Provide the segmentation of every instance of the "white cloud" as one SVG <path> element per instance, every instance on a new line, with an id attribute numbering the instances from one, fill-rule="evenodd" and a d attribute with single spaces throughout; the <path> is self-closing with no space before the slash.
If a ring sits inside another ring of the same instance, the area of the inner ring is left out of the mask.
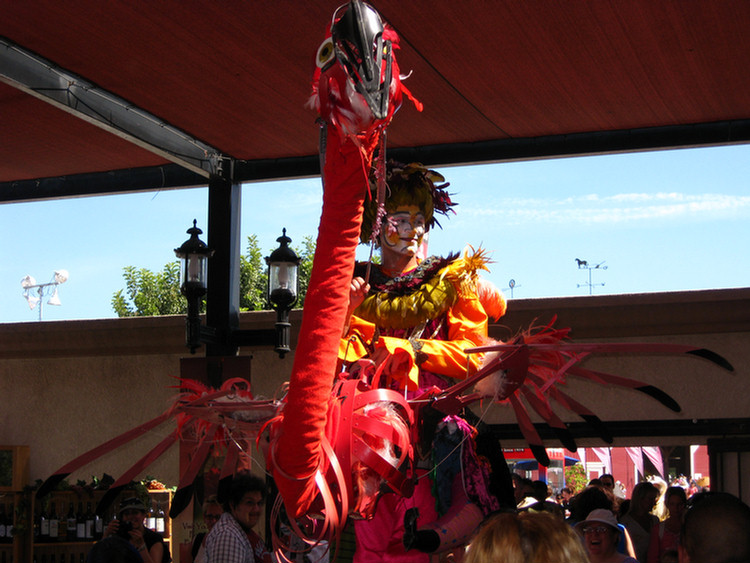
<path id="1" fill-rule="evenodd" d="M 698 194 L 689 194 L 674 192 L 654 193 L 622 193 L 609 196 L 602 196 L 593 193 L 580 196 L 556 199 L 552 198 L 501 198 L 482 206 L 462 205 L 460 209 L 462 219 L 498 217 L 505 225 L 538 222 L 564 224 L 574 223 L 581 224 L 628 223 L 657 220 L 705 221 L 750 218 L 750 196 L 743 196 L 712 193 Z"/>

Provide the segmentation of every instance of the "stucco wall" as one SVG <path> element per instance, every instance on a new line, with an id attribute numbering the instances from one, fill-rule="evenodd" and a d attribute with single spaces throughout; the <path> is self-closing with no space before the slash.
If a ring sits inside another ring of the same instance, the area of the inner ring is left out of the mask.
<path id="1" fill-rule="evenodd" d="M 181 316 L 83 321 L 0 324 L 0 444 L 31 446 L 31 480 L 46 478 L 51 472 L 87 450 L 163 412 L 174 395 L 172 376 L 179 376 L 180 358 L 189 355 L 184 347 L 184 320 Z M 508 315 L 490 330 L 496 338 L 504 338 L 536 319 L 543 323 L 557 313 L 559 326 L 570 326 L 575 340 L 680 342 L 707 347 L 725 356 L 737 369 L 732 375 L 702 360 L 667 357 L 621 356 L 591 359 L 586 366 L 647 381 L 669 392 L 683 407 L 683 413 L 675 414 L 640 393 L 570 380 L 567 391 L 606 420 L 636 420 L 748 418 L 750 410 L 750 289 L 699 292 L 511 301 Z M 281 361 L 271 349 L 241 350 L 241 354 L 253 354 L 251 382 L 255 394 L 270 397 L 290 375 L 293 353 Z M 71 476 L 73 480 L 108 473 L 117 476 L 174 427 L 166 424 Z M 178 483 L 178 448 L 173 448 L 146 472 L 170 484 Z M 242 328 L 271 327 L 275 318 L 272 313 L 246 313 L 242 319 Z M 486 414 L 488 423 L 514 423 L 508 408 L 496 406 Z M 302 311 L 292 313 L 293 330 L 298 329 Z M 560 411 L 565 421 L 576 418 Z"/>

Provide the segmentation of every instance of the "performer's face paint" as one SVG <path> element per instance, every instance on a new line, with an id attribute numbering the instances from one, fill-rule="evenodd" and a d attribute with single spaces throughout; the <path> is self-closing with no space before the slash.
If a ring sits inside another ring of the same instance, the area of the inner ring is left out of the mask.
<path id="1" fill-rule="evenodd" d="M 426 229 L 424 213 L 416 206 L 412 205 L 398 206 L 395 211 L 387 215 L 384 221 L 380 236 L 381 251 L 385 254 L 391 253 L 402 256 L 415 256 L 421 246 Z"/>

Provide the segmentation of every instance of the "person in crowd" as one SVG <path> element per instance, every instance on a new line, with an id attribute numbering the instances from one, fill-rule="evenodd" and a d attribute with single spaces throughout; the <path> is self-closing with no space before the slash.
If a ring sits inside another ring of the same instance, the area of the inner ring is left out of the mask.
<path id="1" fill-rule="evenodd" d="M 658 517 L 660 521 L 665 519 L 667 516 L 667 510 L 665 506 L 665 495 L 668 485 L 664 480 L 657 476 L 651 476 L 647 479 L 659 490 L 659 495 L 656 506 L 652 512 Z"/>
<path id="2" fill-rule="evenodd" d="M 614 514 L 615 501 L 614 496 L 611 491 L 601 486 L 593 485 L 589 485 L 572 499 L 571 504 L 571 514 L 568 521 L 571 525 L 575 525 L 582 521 L 595 509 L 605 509 Z M 619 530 L 618 541 L 616 547 L 618 552 L 629 556 L 635 559 L 635 551 L 629 534 L 626 528 L 622 524 L 615 522 Z"/>
<path id="3" fill-rule="evenodd" d="M 690 484 L 687 490 L 687 496 L 689 500 L 694 494 L 695 494 L 701 491 L 697 483 L 696 479 L 690 479 Z"/>
<path id="4" fill-rule="evenodd" d="M 576 524 L 576 528 L 583 537 L 583 542 L 591 563 L 639 563 L 636 559 L 626 554 L 618 552 L 617 547 L 620 540 L 621 531 L 616 518 L 611 510 L 604 508 L 600 508 L 592 511 L 585 520 Z"/>
<path id="5" fill-rule="evenodd" d="M 532 495 L 537 501 L 542 502 L 546 501 L 550 495 L 549 487 L 545 481 L 537 480 L 532 482 L 533 493 Z"/>
<path id="6" fill-rule="evenodd" d="M 646 560 L 647 563 L 660 563 L 661 558 L 664 553 L 669 550 L 677 550 L 679 543 L 683 519 L 685 512 L 687 501 L 685 490 L 680 486 L 673 486 L 668 488 L 665 494 L 665 505 L 668 512 L 668 517 L 657 525 L 653 526 Z"/>
<path id="7" fill-rule="evenodd" d="M 267 493 L 267 487 L 263 480 L 247 471 L 240 471 L 233 478 L 226 493 L 226 498 L 221 498 L 224 512 L 208 534 L 205 541 L 206 559 L 208 563 L 271 563 L 271 554 L 267 550 L 262 539 L 252 530 L 260 519 Z"/>
<path id="8" fill-rule="evenodd" d="M 659 495 L 658 487 L 647 481 L 639 483 L 634 487 L 627 512 L 621 517 L 620 522 L 626 527 L 634 545 L 636 557 L 641 563 L 646 563 L 652 528 L 660 523 L 658 518 L 652 513 Z"/>
<path id="9" fill-rule="evenodd" d="M 683 528 L 678 549 L 679 563 L 737 563 L 750 561 L 750 507 L 733 495 L 726 493 L 698 493 L 692 497 L 691 507 L 685 514 Z"/>
<path id="10" fill-rule="evenodd" d="M 557 496 L 557 501 L 561 506 L 564 512 L 565 518 L 568 518 L 570 515 L 570 503 L 574 495 L 572 490 L 568 487 L 563 487 L 560 491 Z"/>
<path id="11" fill-rule="evenodd" d="M 138 497 L 131 497 L 123 500 L 118 511 L 118 518 L 109 522 L 102 537 L 107 538 L 114 535 L 118 535 L 128 540 L 139 553 L 144 563 L 171 563 L 170 552 L 161 535 L 145 527 L 144 523 L 147 512 L 146 507 Z"/>
<path id="12" fill-rule="evenodd" d="M 519 512 L 525 511 L 532 512 L 546 512 L 558 518 L 563 521 L 565 520 L 565 512 L 560 504 L 548 500 L 540 502 L 536 501 L 518 508 Z M 526 497 L 528 501 L 535 500 L 531 497 Z"/>
<path id="13" fill-rule="evenodd" d="M 525 478 L 513 472 L 512 476 L 516 506 L 521 506 L 527 497 L 533 497 L 534 495 L 533 481 L 527 478 Z"/>
<path id="14" fill-rule="evenodd" d="M 470 544 L 463 563 L 588 563 L 588 559 L 580 540 L 573 530 L 560 519 L 546 513 L 523 512 L 518 514 L 514 513 L 496 513 L 488 517 Z"/>
<path id="15" fill-rule="evenodd" d="M 518 511 L 548 512 L 564 520 L 565 518 L 565 513 L 563 509 L 558 503 L 551 500 L 549 490 L 547 483 L 541 480 L 531 481 L 532 491 L 532 496 L 526 496 L 517 507 Z"/>
<path id="16" fill-rule="evenodd" d="M 202 506 L 203 519 L 207 528 L 207 532 L 203 532 L 196 534 L 192 542 L 191 553 L 193 559 L 193 563 L 206 563 L 205 548 L 205 539 L 208 532 L 210 532 L 214 525 L 221 517 L 223 510 L 216 496 L 212 495 L 205 500 Z"/>
<path id="17" fill-rule="evenodd" d="M 602 485 L 609 490 L 614 493 L 615 485 L 615 480 L 612 474 L 602 474 L 599 478 Z"/>

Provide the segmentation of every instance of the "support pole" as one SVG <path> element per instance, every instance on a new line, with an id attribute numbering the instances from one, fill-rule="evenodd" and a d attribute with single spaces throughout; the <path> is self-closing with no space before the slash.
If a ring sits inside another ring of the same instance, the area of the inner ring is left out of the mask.
<path id="1" fill-rule="evenodd" d="M 208 245 L 216 251 L 208 264 L 208 287 L 206 323 L 209 327 L 217 327 L 217 342 L 206 344 L 206 356 L 236 356 L 239 348 L 229 338 L 231 331 L 239 329 L 240 234 L 241 185 L 227 178 L 218 176 L 210 178 L 208 201 Z"/>

